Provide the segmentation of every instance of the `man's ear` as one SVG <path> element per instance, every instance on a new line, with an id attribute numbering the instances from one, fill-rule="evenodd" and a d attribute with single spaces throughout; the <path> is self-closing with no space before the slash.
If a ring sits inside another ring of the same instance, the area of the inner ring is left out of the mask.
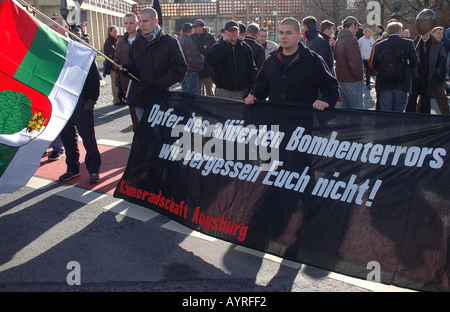
<path id="1" fill-rule="evenodd" d="M 158 17 L 155 17 L 155 23 L 158 24 Z"/>

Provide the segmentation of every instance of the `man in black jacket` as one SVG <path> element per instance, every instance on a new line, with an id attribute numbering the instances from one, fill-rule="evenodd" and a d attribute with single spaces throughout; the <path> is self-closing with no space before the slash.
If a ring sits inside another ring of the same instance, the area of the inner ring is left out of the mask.
<path id="1" fill-rule="evenodd" d="M 402 24 L 397 22 L 390 22 L 386 29 L 389 39 L 378 42 L 375 46 L 372 61 L 372 68 L 378 72 L 383 64 L 380 64 L 384 59 L 379 57 L 383 50 L 392 47 L 396 48 L 402 52 L 403 58 L 401 61 L 401 67 L 402 73 L 401 77 L 393 79 L 391 78 L 383 78 L 381 74 L 377 74 L 375 86 L 378 96 L 379 105 L 381 110 L 390 111 L 403 112 L 407 104 L 408 96 L 408 92 L 410 88 L 411 71 L 420 63 L 412 40 L 408 39 L 402 38 Z"/>
<path id="2" fill-rule="evenodd" d="M 268 97 L 271 102 L 280 104 L 289 103 L 292 105 L 298 105 L 307 104 L 318 110 L 323 110 L 329 107 L 334 107 L 339 96 L 337 80 L 332 76 L 322 58 L 299 42 L 298 38 L 300 31 L 300 24 L 295 18 L 287 18 L 281 22 L 279 27 L 280 43 L 281 47 L 276 51 L 272 52 L 265 62 L 257 77 L 255 87 L 244 101 L 246 105 L 254 104 L 256 100 L 264 101 Z"/>
<path id="3" fill-rule="evenodd" d="M 252 48 L 254 59 L 255 64 L 257 68 L 257 70 L 260 70 L 265 60 L 265 51 L 264 47 L 257 42 L 256 39 L 259 32 L 259 27 L 256 23 L 252 23 L 247 26 L 247 30 L 246 35 L 243 40 Z"/>
<path id="4" fill-rule="evenodd" d="M 99 182 L 99 171 L 101 163 L 101 156 L 99 152 L 95 136 L 93 110 L 100 93 L 100 76 L 94 59 L 93 60 L 80 95 L 76 106 L 72 115 L 61 132 L 59 136 L 65 148 L 67 171 L 59 177 L 59 181 L 68 181 L 76 177 L 80 176 L 80 164 L 79 159 L 80 155 L 78 145 L 78 135 L 80 135 L 83 141 L 83 145 L 86 151 L 85 162 L 86 167 L 90 175 L 89 180 L 90 184 Z M 52 23 L 48 25 L 54 30 L 63 36 L 67 37 L 68 35 L 64 29 Z M 56 17 L 52 19 L 58 24 L 67 29 L 67 25 L 64 19 Z"/>
<path id="5" fill-rule="evenodd" d="M 334 75 L 334 54 L 330 42 L 331 39 L 334 39 L 335 28 L 335 24 L 328 20 L 325 20 L 321 22 L 320 26 L 320 30 L 319 34 L 324 38 L 327 44 L 326 47 L 326 51 L 324 57 L 323 55 L 324 60 L 328 67 L 331 73 Z"/>
<path id="6" fill-rule="evenodd" d="M 133 129 L 137 128 L 137 124 L 143 116 L 145 105 L 144 101 L 146 92 L 159 92 L 169 90 L 170 86 L 182 81 L 185 76 L 187 69 L 187 65 L 178 41 L 174 38 L 164 33 L 162 29 L 158 24 L 157 12 L 152 7 L 147 7 L 140 12 L 139 19 L 140 33 L 134 41 L 129 50 L 129 56 L 124 72 L 129 72 L 139 79 L 139 83 L 133 81 L 130 87 L 128 98 L 128 104 L 136 107 L 136 118 L 133 119 Z"/>
<path id="7" fill-rule="evenodd" d="M 317 27 L 317 22 L 316 18 L 312 16 L 308 16 L 303 19 L 302 22 L 303 33 L 307 39 L 306 44 L 309 49 L 312 50 L 321 56 L 325 60 L 327 56 L 328 48 L 328 42 L 321 36 Z M 331 73 L 331 68 L 328 68 L 330 71 Z"/>
<path id="8" fill-rule="evenodd" d="M 215 38 L 205 29 L 205 25 L 203 20 L 197 18 L 193 24 L 194 33 L 192 39 L 198 48 L 200 52 L 204 57 L 203 67 L 204 67 L 203 71 L 199 72 L 199 82 L 198 93 L 203 95 L 203 85 L 205 90 L 205 94 L 209 96 L 213 96 L 213 82 L 212 77 L 214 73 L 214 67 L 208 64 L 206 60 L 206 57 L 210 49 L 216 42 Z"/>
<path id="9" fill-rule="evenodd" d="M 253 53 L 250 47 L 242 40 L 238 38 L 239 34 L 239 24 L 235 21 L 230 21 L 225 24 L 223 37 L 213 46 L 207 56 L 207 62 L 211 65 L 215 67 L 215 71 L 213 79 L 216 86 L 215 95 L 219 97 L 242 100 L 246 97 L 248 93 L 253 87 L 257 72 L 256 66 L 254 64 Z"/>

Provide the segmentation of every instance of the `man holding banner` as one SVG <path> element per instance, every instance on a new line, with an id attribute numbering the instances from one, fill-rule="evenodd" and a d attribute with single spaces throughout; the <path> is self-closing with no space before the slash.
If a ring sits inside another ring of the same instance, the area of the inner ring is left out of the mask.
<path id="1" fill-rule="evenodd" d="M 272 52 L 268 59 L 266 60 L 257 77 L 255 87 L 245 99 L 245 104 L 249 105 L 254 104 L 256 100 L 264 100 L 268 97 L 273 102 L 312 103 L 313 108 L 320 110 L 330 107 L 334 107 L 337 101 L 339 95 L 338 90 L 338 82 L 330 73 L 322 58 L 298 41 L 298 36 L 300 32 L 300 24 L 295 18 L 287 18 L 280 23 L 279 31 L 281 47 L 276 51 Z"/>
<path id="2" fill-rule="evenodd" d="M 128 103 L 136 107 L 136 114 L 139 121 L 144 113 L 143 103 L 144 94 L 150 92 L 150 93 L 164 91 L 168 90 L 170 86 L 184 79 L 187 69 L 187 65 L 178 41 L 172 37 L 166 34 L 158 23 L 157 11 L 151 7 L 147 7 L 140 12 L 139 19 L 140 33 L 133 43 L 130 48 L 127 64 L 123 66 L 126 70 L 121 71 L 126 75 L 128 70 L 132 74 L 140 79 L 139 83 L 132 83 L 129 89 Z M 138 125 L 133 120 L 133 130 Z"/>

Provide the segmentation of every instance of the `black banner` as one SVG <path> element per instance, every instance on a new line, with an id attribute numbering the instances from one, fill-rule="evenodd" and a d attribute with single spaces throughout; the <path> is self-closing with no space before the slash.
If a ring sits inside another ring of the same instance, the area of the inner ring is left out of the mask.
<path id="1" fill-rule="evenodd" d="M 449 228 L 450 194 L 448 190 L 450 139 L 450 117 L 444 116 L 374 111 L 328 109 L 319 112 L 309 106 L 292 106 L 261 103 L 249 106 L 236 101 L 177 93 L 161 93 L 148 97 L 146 111 L 135 134 L 127 167 L 114 196 L 151 209 L 195 230 L 228 241 L 285 258 L 347 275 L 418 290 L 450 291 Z"/>

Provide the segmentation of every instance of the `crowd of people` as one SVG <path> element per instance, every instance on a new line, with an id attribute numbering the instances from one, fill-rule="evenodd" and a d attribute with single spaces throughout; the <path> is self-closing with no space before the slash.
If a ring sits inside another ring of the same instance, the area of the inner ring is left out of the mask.
<path id="1" fill-rule="evenodd" d="M 147 93 L 169 91 L 176 83 L 181 83 L 182 92 L 219 97 L 242 101 L 246 105 L 253 105 L 266 100 L 275 105 L 309 105 L 318 110 L 335 107 L 339 108 L 364 109 L 364 92 L 371 89 L 371 78 L 375 78 L 376 109 L 397 112 L 431 113 L 431 98 L 435 97 L 441 114 L 449 114 L 448 95 L 450 88 L 446 82 L 450 75 L 450 30 L 439 26 L 413 39 L 409 39 L 410 33 L 398 20 L 390 20 L 386 26 L 377 25 L 375 39 L 370 28 L 363 29 L 361 24 L 354 16 L 348 16 L 337 26 L 327 19 L 319 23 L 315 17 L 309 15 L 300 21 L 294 18 L 286 18 L 280 22 L 278 29 L 278 44 L 268 39 L 269 31 L 255 23 L 247 25 L 233 20 L 228 21 L 220 32 L 220 37 L 216 39 L 202 19 L 181 25 L 180 36 L 166 34 L 158 23 L 158 13 L 151 7 L 143 9 L 138 16 L 131 12 L 124 16 L 125 33 L 122 39 L 117 39 L 117 29 L 114 25 L 109 28 L 104 47 L 105 54 L 115 62 L 114 66 L 105 61 L 104 74 L 111 75 L 113 103 L 117 105 L 128 105 L 134 132 L 144 113 L 143 99 Z M 76 114 L 66 131 L 62 131 L 62 142 L 66 148 L 68 171 L 59 179 L 64 180 L 77 176 L 79 163 L 73 150 L 72 125 L 76 125 Z M 90 182 L 98 182 L 98 168 L 101 163 L 94 146 L 85 146 L 93 151 L 95 158 Z M 96 102 L 95 95 L 87 95 L 80 99 L 82 112 L 86 102 Z M 89 40 L 89 36 L 78 27 L 75 34 Z M 74 154 L 75 163 L 68 164 L 69 156 Z M 86 134 L 88 143 L 92 134 Z"/>

